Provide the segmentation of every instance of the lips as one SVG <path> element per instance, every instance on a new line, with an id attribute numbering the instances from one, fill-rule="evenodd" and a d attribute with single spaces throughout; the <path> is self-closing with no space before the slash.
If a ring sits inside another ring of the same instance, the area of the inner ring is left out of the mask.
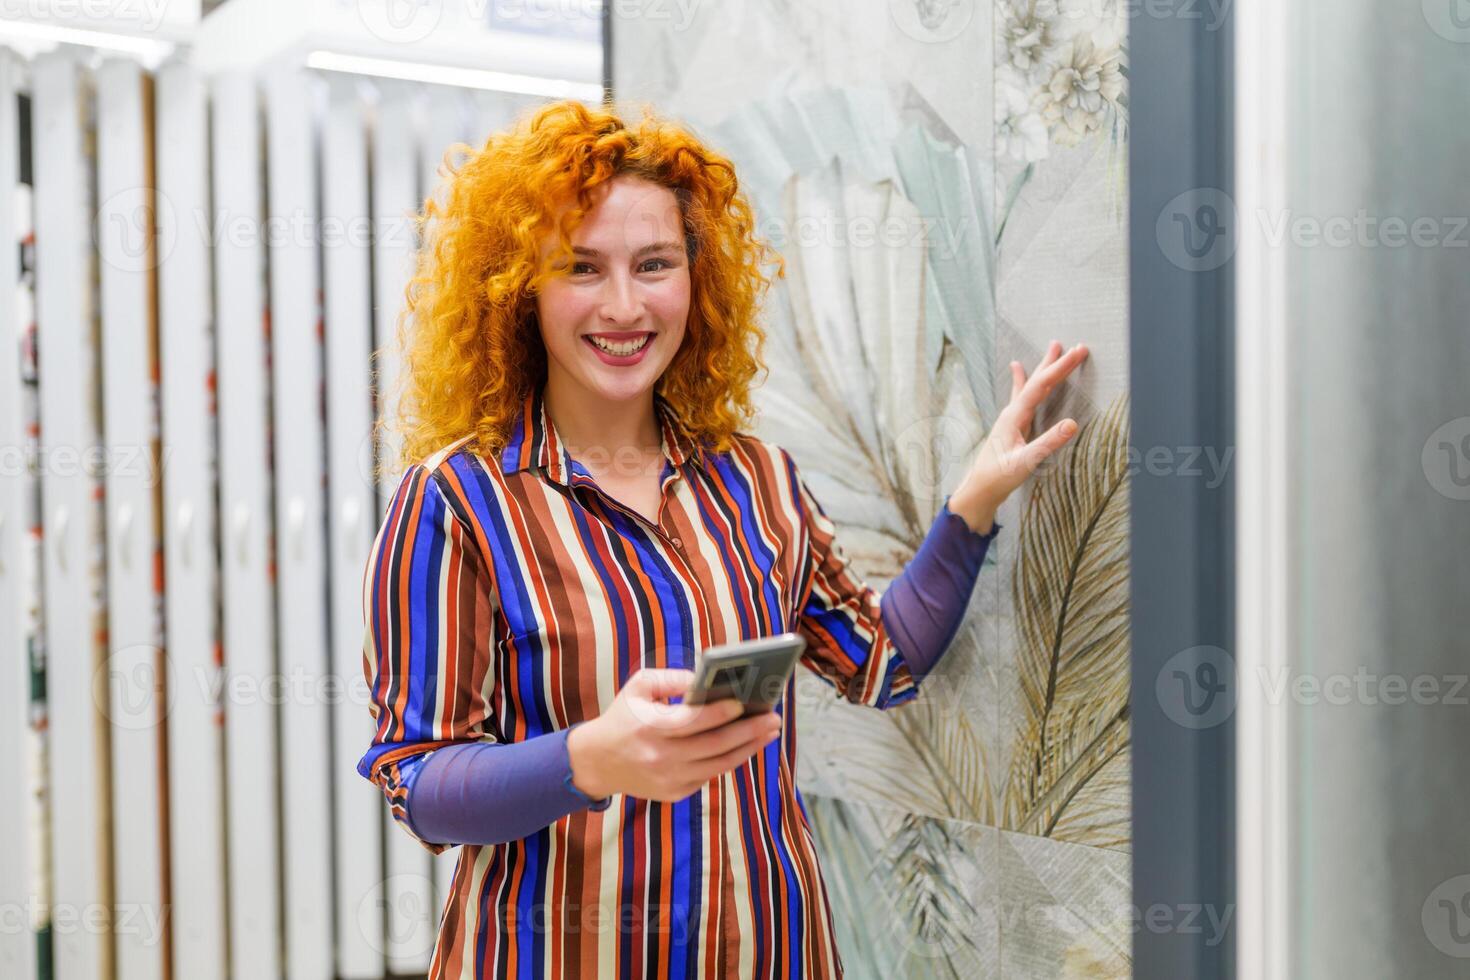
<path id="1" fill-rule="evenodd" d="M 598 352 L 614 358 L 622 358 L 631 357 L 645 350 L 653 337 L 653 333 L 648 331 L 638 331 L 634 332 L 606 332 L 583 335 L 585 340 Z"/>

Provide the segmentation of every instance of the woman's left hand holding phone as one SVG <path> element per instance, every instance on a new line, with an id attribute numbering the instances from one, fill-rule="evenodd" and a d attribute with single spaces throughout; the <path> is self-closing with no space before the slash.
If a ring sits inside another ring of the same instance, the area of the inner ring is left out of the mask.
<path id="1" fill-rule="evenodd" d="M 668 802 L 686 798 L 711 779 L 738 766 L 779 736 L 782 717 L 773 711 L 741 718 L 745 706 L 733 697 L 702 704 L 669 704 L 666 699 L 686 693 L 695 673 L 686 669 L 643 668 L 632 675 L 604 714 L 574 727 L 568 735 L 567 746 L 576 788 L 597 799 L 615 793 Z"/>

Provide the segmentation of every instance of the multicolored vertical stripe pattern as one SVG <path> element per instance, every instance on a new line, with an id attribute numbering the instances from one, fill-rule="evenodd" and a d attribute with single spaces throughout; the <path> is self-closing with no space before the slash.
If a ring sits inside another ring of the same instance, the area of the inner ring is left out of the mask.
<path id="1" fill-rule="evenodd" d="M 664 457 L 659 518 L 653 522 L 602 492 L 590 472 L 565 449 L 536 390 L 526 397 L 511 438 L 492 464 L 461 439 L 405 472 L 381 525 L 364 574 L 365 668 L 376 731 L 358 770 L 381 788 L 400 827 L 413 834 L 402 812 L 413 771 L 434 748 L 465 741 L 509 742 L 536 737 L 600 715 L 632 673 L 643 667 L 693 668 L 699 649 L 795 629 L 809 641 L 802 661 L 850 702 L 886 709 L 916 696 L 915 680 L 880 622 L 879 597 L 851 568 L 825 515 L 785 450 L 743 433 L 721 454 L 693 441 L 665 400 L 655 397 Z M 503 844 L 462 847 L 451 892 L 442 912 L 429 978 L 841 977 L 843 968 L 806 808 L 797 789 L 794 678 L 780 702 L 783 735 L 748 761 L 673 804 L 616 794 L 606 811 L 577 811 L 530 836 Z M 435 854 L 451 845 L 414 838 Z"/>

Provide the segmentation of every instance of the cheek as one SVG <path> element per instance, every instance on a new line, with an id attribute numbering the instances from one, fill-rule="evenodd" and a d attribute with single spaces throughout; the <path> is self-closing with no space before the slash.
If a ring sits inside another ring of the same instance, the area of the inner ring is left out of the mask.
<path id="1" fill-rule="evenodd" d="M 647 300 L 648 307 L 658 319 L 668 326 L 679 330 L 683 329 L 688 317 L 691 303 L 691 298 L 688 280 L 678 282 L 671 282 L 664 288 L 652 291 Z"/>
<path id="2" fill-rule="evenodd" d="M 573 290 L 550 287 L 544 289 L 537 299 L 537 316 L 542 339 L 548 350 L 558 351 L 570 348 L 573 344 L 578 326 L 585 320 L 591 307 L 590 302 L 582 298 Z"/>

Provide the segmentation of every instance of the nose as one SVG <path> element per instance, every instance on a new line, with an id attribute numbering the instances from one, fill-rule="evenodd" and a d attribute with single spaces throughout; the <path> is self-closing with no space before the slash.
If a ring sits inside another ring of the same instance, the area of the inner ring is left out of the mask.
<path id="1" fill-rule="evenodd" d="M 624 325 L 635 323 L 641 314 L 641 301 L 638 295 L 636 285 L 625 271 L 619 271 L 608 276 L 605 280 L 599 314 L 602 321 L 610 325 Z"/>

